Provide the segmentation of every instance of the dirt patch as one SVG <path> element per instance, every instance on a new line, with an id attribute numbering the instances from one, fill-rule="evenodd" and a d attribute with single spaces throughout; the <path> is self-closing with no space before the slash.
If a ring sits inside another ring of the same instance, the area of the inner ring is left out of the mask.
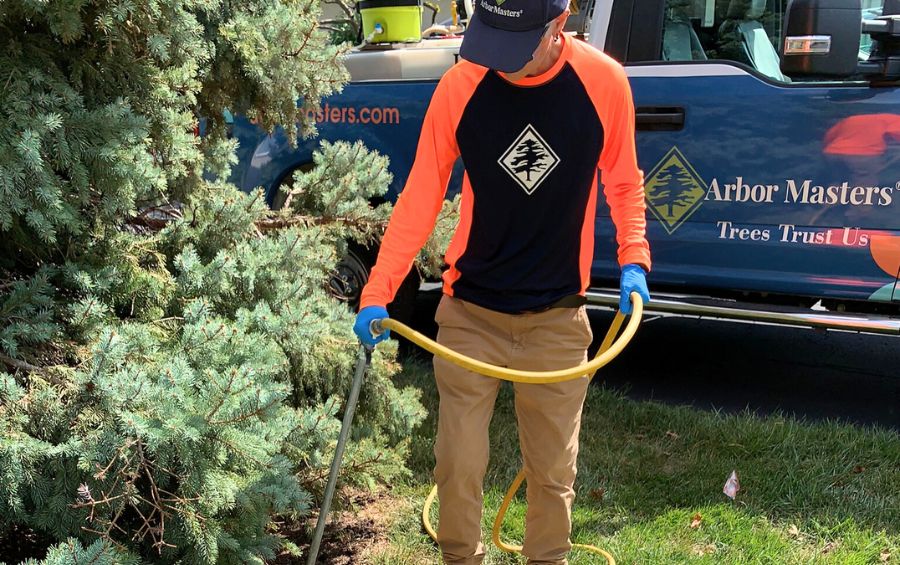
<path id="1" fill-rule="evenodd" d="M 366 556 L 379 553 L 389 543 L 386 534 L 398 514 L 406 503 L 392 496 L 385 489 L 376 492 L 354 491 L 343 494 L 350 502 L 347 509 L 337 514 L 332 515 L 326 527 L 319 553 L 318 563 L 325 565 L 347 565 L 364 563 Z M 316 511 L 303 523 L 284 524 L 280 532 L 303 550 L 304 556 L 299 559 L 287 554 L 280 555 L 272 564 L 277 565 L 288 565 L 305 564 L 311 536 L 315 528 L 318 512 Z"/>
<path id="2" fill-rule="evenodd" d="M 396 516 L 406 510 L 408 503 L 391 495 L 386 489 L 375 492 L 361 491 L 344 492 L 345 500 L 349 501 L 347 510 L 334 514 L 326 527 L 317 562 L 324 565 L 357 565 L 366 561 L 366 557 L 382 553 L 389 544 L 387 533 Z M 52 543 L 52 539 L 20 526 L 12 525 L 8 531 L 0 531 L 0 562 L 15 564 L 30 558 L 45 559 L 47 549 Z M 299 559 L 286 553 L 280 554 L 271 564 L 276 565 L 290 565 L 305 564 L 311 536 L 315 526 L 318 512 L 314 512 L 304 522 L 284 523 L 280 529 L 281 533 L 303 550 L 304 556 Z"/>

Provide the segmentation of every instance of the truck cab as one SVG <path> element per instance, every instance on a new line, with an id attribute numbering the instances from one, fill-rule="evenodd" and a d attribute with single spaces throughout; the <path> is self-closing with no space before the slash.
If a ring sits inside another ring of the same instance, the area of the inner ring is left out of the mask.
<path id="1" fill-rule="evenodd" d="M 636 111 L 638 160 L 645 176 L 648 232 L 654 263 L 649 279 L 654 299 L 648 310 L 666 314 L 717 318 L 900 335 L 900 77 L 893 77 L 890 33 L 870 34 L 852 18 L 877 20 L 884 11 L 900 14 L 892 0 L 861 0 L 863 5 L 825 0 L 598 0 L 584 4 L 571 29 L 574 38 L 602 49 L 624 65 L 632 87 Z M 394 179 L 388 198 L 396 197 L 408 176 L 425 110 L 439 77 L 457 61 L 461 38 L 442 38 L 409 45 L 365 46 L 345 58 L 353 80 L 341 94 L 325 101 L 316 119 L 320 137 L 291 147 L 282 131 L 267 135 L 238 116 L 234 129 L 243 153 L 231 179 L 248 190 L 262 185 L 274 203 L 280 184 L 308 161 L 318 139 L 358 139 L 390 157 Z M 606 203 L 599 198 L 590 302 L 615 307 L 619 269 L 615 259 L 615 232 Z M 834 17 L 812 17 L 835 6 L 851 9 Z M 460 189 L 461 163 L 450 182 L 449 196 Z M 821 52 L 827 36 L 830 53 Z"/>

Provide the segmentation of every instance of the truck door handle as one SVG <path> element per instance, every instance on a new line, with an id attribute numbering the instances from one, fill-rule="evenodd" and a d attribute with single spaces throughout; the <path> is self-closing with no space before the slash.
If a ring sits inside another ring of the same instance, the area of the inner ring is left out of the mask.
<path id="1" fill-rule="evenodd" d="M 685 114 L 684 108 L 671 106 L 646 106 L 636 108 L 636 129 L 640 131 L 677 131 L 684 128 Z"/>

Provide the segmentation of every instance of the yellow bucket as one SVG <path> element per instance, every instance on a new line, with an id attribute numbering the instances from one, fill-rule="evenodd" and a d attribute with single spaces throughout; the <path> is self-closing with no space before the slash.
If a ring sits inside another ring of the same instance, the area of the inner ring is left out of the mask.
<path id="1" fill-rule="evenodd" d="M 422 7 L 421 0 L 361 0 L 358 4 L 362 18 L 363 33 L 368 43 L 400 43 L 419 42 L 421 38 L 421 29 Z M 377 33 L 376 26 L 380 27 L 381 32 Z"/>

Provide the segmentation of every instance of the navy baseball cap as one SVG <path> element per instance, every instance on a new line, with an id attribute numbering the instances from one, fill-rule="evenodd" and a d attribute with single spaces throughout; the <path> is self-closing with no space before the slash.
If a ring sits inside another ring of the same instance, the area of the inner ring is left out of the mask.
<path id="1" fill-rule="evenodd" d="M 560 15 L 568 6 L 570 0 L 474 0 L 475 8 L 469 20 L 460 51 L 460 56 L 474 63 L 503 72 L 514 72 L 520 70 L 529 62 L 543 35 L 548 23 Z"/>

